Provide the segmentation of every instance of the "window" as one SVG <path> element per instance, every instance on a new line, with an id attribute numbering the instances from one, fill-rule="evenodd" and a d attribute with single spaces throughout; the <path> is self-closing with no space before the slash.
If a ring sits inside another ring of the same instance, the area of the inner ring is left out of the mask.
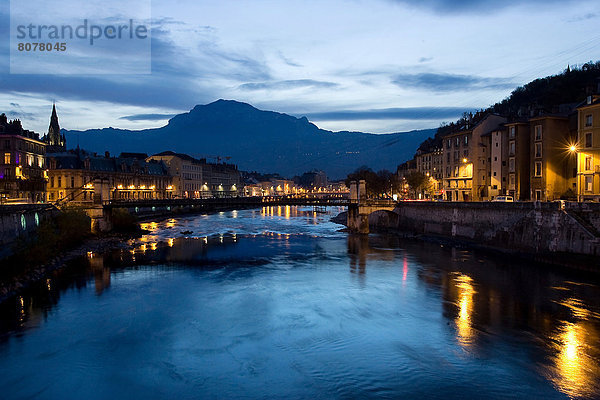
<path id="1" fill-rule="evenodd" d="M 457 166 L 455 167 L 454 176 L 457 177 L 459 176 L 459 167 Z"/>
<path id="2" fill-rule="evenodd" d="M 589 114 L 585 116 L 585 126 L 588 127 L 592 126 L 593 118 L 591 114 Z"/>
<path id="3" fill-rule="evenodd" d="M 540 190 L 535 190 L 535 200 L 540 201 L 541 201 L 542 197 L 542 191 Z"/>
<path id="4" fill-rule="evenodd" d="M 464 136 L 464 145 L 467 146 L 469 141 L 469 140 L 468 136 Z"/>
<path id="5" fill-rule="evenodd" d="M 511 141 L 509 144 L 509 155 L 515 155 L 515 141 Z"/>
<path id="6" fill-rule="evenodd" d="M 515 183 L 515 175 L 510 175 L 509 180 L 510 185 L 514 187 Z"/>
<path id="7" fill-rule="evenodd" d="M 535 162 L 535 167 L 534 172 L 536 177 L 541 177 L 542 175 L 542 162 Z"/>
<path id="8" fill-rule="evenodd" d="M 452 146 L 450 145 L 452 144 L 450 139 L 448 139 L 447 142 L 447 147 L 449 150 Z"/>
<path id="9" fill-rule="evenodd" d="M 460 146 L 460 137 L 457 136 L 455 139 L 455 146 L 458 147 Z"/>
<path id="10" fill-rule="evenodd" d="M 6 149 L 10 149 L 10 140 L 5 140 L 4 143 L 4 148 Z"/>
<path id="11" fill-rule="evenodd" d="M 534 127 L 535 135 L 535 140 L 541 140 L 542 138 L 542 125 L 537 125 Z"/>
<path id="12" fill-rule="evenodd" d="M 62 177 L 60 176 L 58 176 L 57 181 L 57 185 L 58 187 L 62 187 Z"/>
<path id="13" fill-rule="evenodd" d="M 585 147 L 592 147 L 592 134 L 593 133 L 589 132 L 585 134 Z"/>
<path id="14" fill-rule="evenodd" d="M 592 156 L 586 156 L 585 159 L 585 170 L 587 171 L 591 171 L 592 169 Z"/>
<path id="15" fill-rule="evenodd" d="M 590 192 L 594 191 L 593 190 L 593 176 L 585 176 L 585 191 Z"/>
<path id="16" fill-rule="evenodd" d="M 71 186 L 72 188 L 75 187 L 74 181 L 74 177 L 72 176 L 70 180 L 71 180 Z"/>
<path id="17" fill-rule="evenodd" d="M 511 126 L 509 130 L 509 136 L 510 138 L 514 138 L 515 137 L 515 133 L 516 129 L 515 126 Z"/>
<path id="18" fill-rule="evenodd" d="M 11 154 L 9 153 L 5 153 L 4 156 L 4 164 L 10 164 L 11 162 Z"/>
<path id="19" fill-rule="evenodd" d="M 455 151 L 454 154 L 454 161 L 458 161 L 459 159 L 459 151 Z"/>
<path id="20" fill-rule="evenodd" d="M 50 180 L 50 187 L 53 188 L 54 186 L 54 177 L 51 177 Z"/>
<path id="21" fill-rule="evenodd" d="M 540 143 L 535 143 L 535 157 L 537 158 L 541 158 L 542 156 L 542 144 Z"/>
<path id="22" fill-rule="evenodd" d="M 515 160 L 514 158 L 510 158 L 509 161 L 509 172 L 515 172 Z"/>
<path id="23" fill-rule="evenodd" d="M 498 147 L 498 142 L 496 142 L 495 145 L 495 147 Z"/>

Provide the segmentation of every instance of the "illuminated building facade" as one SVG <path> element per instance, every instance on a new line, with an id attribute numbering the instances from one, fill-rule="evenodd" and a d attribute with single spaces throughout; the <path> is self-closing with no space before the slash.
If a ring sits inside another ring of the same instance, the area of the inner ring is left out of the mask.
<path id="1" fill-rule="evenodd" d="M 600 96 L 590 96 L 586 100 L 578 109 L 578 134 L 576 143 L 570 149 L 571 152 L 576 153 L 577 165 L 577 180 L 576 184 L 579 200 L 585 200 L 600 201 Z"/>
<path id="2" fill-rule="evenodd" d="M 5 114 L 0 114 L 0 146 L 2 153 L 0 159 L 0 202 L 4 203 L 9 202 L 44 202 L 46 198 L 46 164 L 45 160 L 46 144 L 40 140 L 38 133 L 23 129 L 20 120 L 8 121 Z"/>
<path id="3" fill-rule="evenodd" d="M 173 183 L 176 189 L 175 194 L 176 198 L 202 198 L 225 197 L 235 197 L 242 193 L 240 174 L 236 165 L 224 163 L 207 163 L 205 159 L 197 159 L 185 154 L 166 151 L 148 157 L 146 161 L 161 161 L 165 163 L 170 173 L 173 177 Z"/>
<path id="4" fill-rule="evenodd" d="M 429 194 L 435 197 L 441 194 L 443 178 L 443 159 L 444 153 L 442 143 L 431 139 L 424 142 L 417 150 L 415 157 L 417 171 L 429 177 L 432 193 Z"/>
<path id="5" fill-rule="evenodd" d="M 551 201 L 560 199 L 570 191 L 576 193 L 576 157 L 568 152 L 569 144 L 576 142 L 576 128 L 571 124 L 568 115 L 542 115 L 529 119 L 530 139 L 530 182 L 531 200 L 542 201 Z"/>
<path id="6" fill-rule="evenodd" d="M 486 201 L 491 199 L 490 187 L 490 176 L 491 172 L 490 159 L 490 132 L 498 130 L 502 124 L 506 122 L 506 118 L 493 114 L 488 114 L 472 125 L 466 124 L 443 138 L 443 167 L 444 175 L 443 182 L 444 198 L 449 201 Z"/>
<path id="7" fill-rule="evenodd" d="M 118 157 L 111 157 L 107 152 L 104 157 L 77 149 L 68 152 L 48 154 L 49 177 L 47 187 L 48 201 L 81 203 L 85 204 L 100 203 L 107 200 L 125 200 L 164 199 L 173 198 L 176 189 L 172 183 L 172 179 L 165 164 L 158 161 L 148 162 L 136 158 Z"/>

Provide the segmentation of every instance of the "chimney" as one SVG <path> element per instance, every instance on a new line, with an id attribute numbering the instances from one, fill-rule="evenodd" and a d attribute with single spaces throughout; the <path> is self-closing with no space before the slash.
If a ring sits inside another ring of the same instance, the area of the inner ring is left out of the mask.
<path id="1" fill-rule="evenodd" d="M 110 154 L 109 151 L 105 151 L 105 158 L 110 158 Z"/>

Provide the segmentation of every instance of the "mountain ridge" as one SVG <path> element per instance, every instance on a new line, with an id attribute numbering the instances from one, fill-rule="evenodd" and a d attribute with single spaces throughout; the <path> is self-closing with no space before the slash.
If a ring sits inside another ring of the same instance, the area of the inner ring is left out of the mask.
<path id="1" fill-rule="evenodd" d="M 143 152 L 151 154 L 169 150 L 197 156 L 213 154 L 227 156 L 242 169 L 263 172 L 277 172 L 285 176 L 297 175 L 314 168 L 321 169 L 334 178 L 342 178 L 360 166 L 367 165 L 374 169 L 394 169 L 397 165 L 410 158 L 421 142 L 434 133 L 435 129 L 417 130 L 384 134 L 344 131 L 334 132 L 320 128 L 304 116 L 299 118 L 283 113 L 258 109 L 251 105 L 233 100 L 220 99 L 208 104 L 195 106 L 188 112 L 175 115 L 163 127 L 138 130 L 129 130 L 110 127 L 80 131 L 63 129 L 69 144 L 78 143 L 82 148 L 98 152 Z"/>

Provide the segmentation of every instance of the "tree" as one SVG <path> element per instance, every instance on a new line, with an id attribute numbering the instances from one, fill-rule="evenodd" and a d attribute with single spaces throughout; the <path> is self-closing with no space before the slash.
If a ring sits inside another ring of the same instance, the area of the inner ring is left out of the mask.
<path id="1" fill-rule="evenodd" d="M 366 183 L 367 197 L 380 197 L 388 193 L 395 185 L 397 188 L 397 180 L 395 174 L 387 170 L 381 170 L 376 173 L 371 169 L 365 166 L 362 166 L 348 176 L 345 181 L 346 185 L 349 186 L 351 181 L 356 181 L 365 180 Z"/>
<path id="2" fill-rule="evenodd" d="M 429 177 L 423 173 L 417 172 L 411 172 L 405 176 L 406 182 L 409 186 L 415 199 L 417 197 L 417 193 L 424 191 L 429 191 L 431 186 Z"/>

